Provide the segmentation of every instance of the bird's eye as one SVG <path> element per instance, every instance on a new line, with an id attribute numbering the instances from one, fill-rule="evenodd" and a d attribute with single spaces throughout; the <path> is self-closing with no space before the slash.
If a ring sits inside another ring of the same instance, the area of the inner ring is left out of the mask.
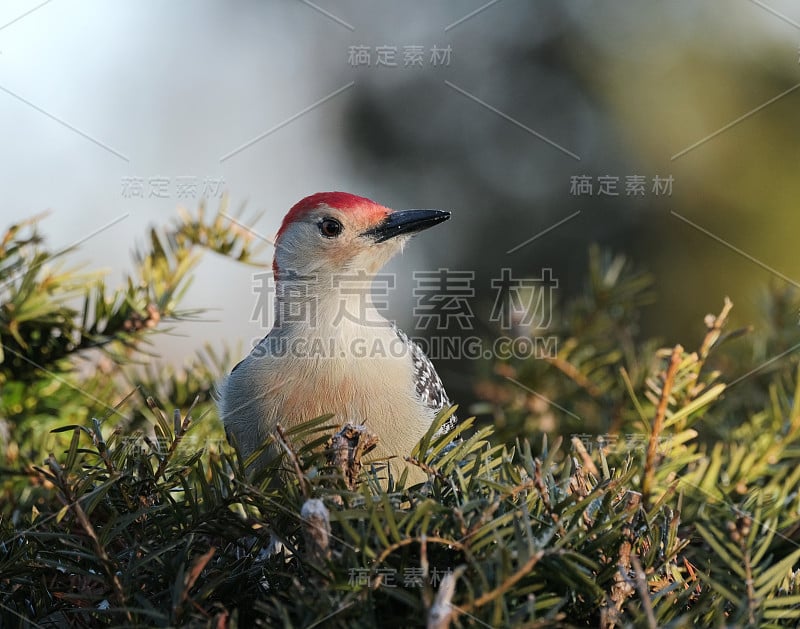
<path id="1" fill-rule="evenodd" d="M 343 229 L 342 224 L 337 220 L 333 218 L 323 218 L 319 224 L 319 228 L 322 235 L 328 238 L 334 238 L 340 235 Z"/>

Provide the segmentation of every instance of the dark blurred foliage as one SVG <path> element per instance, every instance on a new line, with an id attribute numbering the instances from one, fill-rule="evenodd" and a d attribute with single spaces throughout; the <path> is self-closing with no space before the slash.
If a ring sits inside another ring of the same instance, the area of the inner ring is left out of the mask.
<path id="1" fill-rule="evenodd" d="M 760 324 L 754 296 L 770 279 L 786 286 L 797 267 L 793 234 L 800 230 L 800 215 L 794 210 L 800 189 L 795 167 L 798 157 L 796 104 L 800 94 L 791 92 L 737 123 L 729 124 L 797 84 L 797 53 L 790 26 L 754 3 L 725 19 L 713 7 L 689 3 L 608 3 L 591 9 L 577 2 L 497 3 L 444 33 L 430 24 L 423 37 L 453 45 L 452 64 L 419 72 L 393 72 L 391 82 L 362 72 L 346 116 L 346 139 L 358 177 L 389 190 L 388 197 L 454 211 L 454 220 L 429 241 L 431 266 L 476 270 L 477 325 L 485 324 L 492 297 L 487 281 L 509 266 L 518 277 L 536 277 L 547 266 L 559 280 L 558 297 L 563 304 L 583 290 L 590 243 L 623 253 L 653 273 L 660 307 L 643 309 L 640 323 L 645 333 L 673 341 L 700 338 L 704 330 L 696 324 L 727 295 L 738 305 L 733 318 L 738 325 Z M 466 402 L 476 400 L 465 379 L 446 375 L 475 373 L 475 363 L 451 360 L 441 366 L 454 398 Z M 595 194 L 578 196 L 569 191 L 572 176 L 590 175 Z M 598 176 L 619 177 L 618 196 L 597 196 Z M 634 175 L 646 176 L 645 195 L 626 195 L 625 178 Z M 654 176 L 674 178 L 672 195 L 657 195 L 652 191 Z M 576 212 L 580 214 L 514 252 L 508 251 Z"/>

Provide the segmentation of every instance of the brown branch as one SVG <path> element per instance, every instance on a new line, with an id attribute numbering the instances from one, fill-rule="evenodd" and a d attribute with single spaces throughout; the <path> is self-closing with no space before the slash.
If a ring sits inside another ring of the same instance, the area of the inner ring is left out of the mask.
<path id="1" fill-rule="evenodd" d="M 95 552 L 100 559 L 107 576 L 110 580 L 115 596 L 120 607 L 125 608 L 125 597 L 123 589 L 113 563 L 99 539 L 87 515 L 80 504 L 79 500 L 73 497 L 67 481 L 63 475 L 63 470 L 51 453 L 48 459 L 48 464 L 58 480 L 65 504 L 71 507 L 75 513 L 79 523 L 92 542 Z M 125 613 L 129 622 L 133 622 L 132 614 L 127 609 Z"/>
<path id="2" fill-rule="evenodd" d="M 742 554 L 745 571 L 745 582 L 747 594 L 748 624 L 755 626 L 756 622 L 755 617 L 755 611 L 757 608 L 757 603 L 754 585 L 754 579 L 752 567 L 752 559 L 750 549 L 747 542 L 747 539 L 751 531 L 753 521 L 751 517 L 743 514 L 734 522 L 728 522 L 728 529 L 730 534 L 731 540 L 737 544 Z"/>
<path id="3" fill-rule="evenodd" d="M 573 364 L 568 361 L 558 357 L 544 358 L 544 360 L 558 369 L 577 384 L 588 392 L 592 397 L 597 398 L 602 397 L 603 393 L 600 389 L 578 370 Z"/>
<path id="4" fill-rule="evenodd" d="M 470 611 L 475 608 L 480 607 L 488 603 L 502 595 L 522 579 L 529 574 L 545 554 L 545 550 L 540 550 L 534 554 L 514 573 L 500 585 L 472 602 L 455 609 L 461 613 Z"/>
<path id="5" fill-rule="evenodd" d="M 662 388 L 661 396 L 651 431 L 646 457 L 644 473 L 642 484 L 642 501 L 647 504 L 652 486 L 655 469 L 655 463 L 658 441 L 662 430 L 672 388 L 683 353 L 683 347 L 678 343 L 673 350 Z"/>
<path id="6" fill-rule="evenodd" d="M 111 559 L 105 550 L 95 532 L 88 517 L 78 501 L 75 501 L 73 505 L 74 510 L 82 527 L 92 541 L 96 552 L 100 558 L 102 562 L 107 575 L 110 579 L 118 602 L 121 607 L 125 607 L 125 597 L 122 586 Z M 133 621 L 130 611 L 126 610 L 125 615 L 131 623 Z"/>
<path id="7" fill-rule="evenodd" d="M 582 441 L 577 436 L 573 436 L 571 440 L 572 444 L 580 456 L 586 469 L 597 478 L 600 478 L 600 473 Z"/>
<path id="8" fill-rule="evenodd" d="M 417 458 L 408 456 L 403 456 L 404 460 L 409 463 L 419 468 L 428 474 L 435 476 L 444 482 L 447 482 L 448 478 L 437 469 L 421 461 Z"/>
<path id="9" fill-rule="evenodd" d="M 189 572 L 185 577 L 185 586 L 181 596 L 181 601 L 186 601 L 188 598 L 190 589 L 194 586 L 197 580 L 208 563 L 214 555 L 216 551 L 216 547 L 211 547 L 208 551 L 195 560 Z"/>
<path id="10" fill-rule="evenodd" d="M 468 555 L 468 551 L 464 544 L 458 541 L 435 536 L 425 535 L 421 537 L 406 538 L 399 541 L 386 548 L 375 560 L 375 565 L 384 562 L 389 555 L 400 548 L 415 542 L 420 543 L 424 549 L 429 541 L 431 542 L 454 547 L 458 550 Z"/>
<path id="11" fill-rule="evenodd" d="M 165 473 L 167 465 L 174 455 L 178 448 L 192 421 L 190 414 L 199 400 L 199 396 L 197 396 L 188 410 L 185 418 L 181 421 L 179 409 L 174 409 L 173 416 L 174 436 L 165 455 L 159 459 L 159 463 L 156 470 L 154 478 L 157 479 L 162 476 L 166 479 Z M 166 419 L 163 413 L 158 407 L 152 397 L 147 397 L 147 403 L 152 411 L 160 413 L 163 418 Z"/>

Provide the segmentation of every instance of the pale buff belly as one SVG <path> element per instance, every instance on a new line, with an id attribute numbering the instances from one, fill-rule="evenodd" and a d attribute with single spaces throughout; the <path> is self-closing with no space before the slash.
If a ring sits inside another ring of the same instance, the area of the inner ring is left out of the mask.
<path id="1" fill-rule="evenodd" d="M 430 425 L 434 414 L 415 397 L 410 363 L 405 357 L 353 358 L 348 360 L 310 359 L 284 356 L 250 360 L 242 367 L 241 380 L 259 383 L 258 391 L 251 391 L 259 398 L 251 416 L 258 424 L 258 438 L 262 441 L 280 424 L 287 429 L 314 418 L 333 413 L 332 424 L 341 425 L 347 423 L 364 424 L 379 437 L 378 447 L 367 456 L 366 461 L 391 457 L 393 474 L 397 475 L 405 466 L 403 457 L 408 456 Z"/>

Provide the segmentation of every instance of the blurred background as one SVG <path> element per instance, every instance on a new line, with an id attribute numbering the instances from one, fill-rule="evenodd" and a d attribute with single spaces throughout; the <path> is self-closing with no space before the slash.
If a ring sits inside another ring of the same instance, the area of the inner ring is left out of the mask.
<path id="1" fill-rule="evenodd" d="M 490 284 L 505 268 L 526 279 L 552 268 L 557 302 L 581 291 L 590 243 L 626 254 L 654 275 L 658 302 L 644 311 L 642 331 L 694 348 L 704 334 L 703 315 L 718 311 L 726 294 L 734 301 L 734 323 L 759 325 L 757 307 L 766 287 L 799 283 L 800 185 L 800 5 L 786 0 L 718 2 L 446 1 L 370 2 L 337 0 L 218 3 L 6 0 L 0 6 L 0 184 L 4 197 L 0 215 L 2 226 L 50 210 L 41 227 L 53 250 L 81 243 L 75 258 L 92 268 L 107 268 L 112 286 L 130 266 L 130 253 L 149 226 L 168 222 L 179 207 L 217 209 L 222 203 L 260 236 L 272 237 L 289 206 L 315 191 L 342 190 L 364 195 L 390 207 L 451 209 L 453 220 L 417 238 L 389 268 L 398 278 L 389 300 L 389 314 L 414 336 L 431 332 L 416 329 L 413 272 L 446 269 L 473 272 L 472 332 L 486 336 L 495 293 Z M 204 343 L 241 345 L 243 355 L 270 325 L 256 317 L 255 270 L 209 255 L 204 261 L 184 306 L 210 309 L 204 322 L 179 324 L 175 335 L 156 337 L 154 349 L 165 362 L 180 364 Z M 474 401 L 470 378 L 481 367 L 463 359 L 438 364 L 453 399 Z"/>

